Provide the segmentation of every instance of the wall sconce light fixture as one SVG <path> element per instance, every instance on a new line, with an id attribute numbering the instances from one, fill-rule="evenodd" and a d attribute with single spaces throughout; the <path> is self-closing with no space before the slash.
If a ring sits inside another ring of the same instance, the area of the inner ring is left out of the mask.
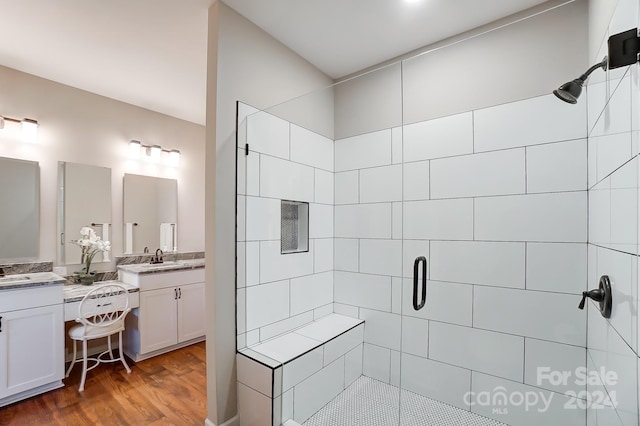
<path id="1" fill-rule="evenodd" d="M 129 151 L 132 158 L 146 158 L 153 162 L 162 162 L 169 166 L 175 167 L 179 166 L 181 154 L 179 150 L 168 150 L 162 149 L 162 147 L 158 145 L 143 145 L 139 140 L 131 140 L 129 143 Z"/>
<path id="2" fill-rule="evenodd" d="M 10 122 L 17 123 L 21 125 L 21 138 L 24 142 L 35 143 L 37 140 L 37 136 L 39 123 L 35 119 L 26 118 L 22 119 L 22 120 L 5 116 L 0 116 L 0 129 L 4 128 L 6 122 Z"/>

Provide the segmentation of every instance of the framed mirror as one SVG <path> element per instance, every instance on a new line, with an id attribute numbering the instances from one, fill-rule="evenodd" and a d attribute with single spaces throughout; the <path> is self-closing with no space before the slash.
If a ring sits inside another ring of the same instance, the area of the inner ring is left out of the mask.
<path id="1" fill-rule="evenodd" d="M 134 254 L 153 253 L 159 248 L 164 252 L 177 252 L 177 180 L 129 174 L 124 175 L 124 254 Z"/>
<path id="2" fill-rule="evenodd" d="M 112 206 L 111 179 L 111 169 L 103 167 L 66 162 L 59 162 L 59 183 L 58 212 L 59 241 L 58 260 L 60 265 L 72 265 L 82 263 L 82 254 L 81 247 L 71 242 L 81 238 L 80 232 L 83 227 L 91 227 L 99 237 L 106 241 L 111 241 Z M 111 252 L 98 252 L 92 263 L 106 262 L 111 260 Z"/>
<path id="3" fill-rule="evenodd" d="M 39 163 L 37 162 L 0 157 L 0 204 L 0 262 L 9 261 L 22 261 L 39 259 L 39 224 L 40 186 Z"/>

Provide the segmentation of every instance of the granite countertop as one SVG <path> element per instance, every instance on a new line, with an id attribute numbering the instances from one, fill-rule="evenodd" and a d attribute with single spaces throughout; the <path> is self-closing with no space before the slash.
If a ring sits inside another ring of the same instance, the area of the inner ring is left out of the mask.
<path id="1" fill-rule="evenodd" d="M 71 303 L 81 301 L 87 293 L 93 289 L 97 286 L 104 284 L 117 284 L 122 286 L 126 288 L 129 293 L 138 292 L 139 288 L 135 286 L 121 282 L 116 280 L 110 281 L 104 281 L 96 282 L 92 285 L 68 284 L 64 286 L 64 303 Z"/>
<path id="2" fill-rule="evenodd" d="M 188 260 L 168 261 L 157 264 L 144 263 L 123 265 L 119 265 L 118 268 L 120 270 L 137 274 L 149 274 L 173 271 L 196 269 L 205 267 L 205 259 L 192 259 Z"/>
<path id="3" fill-rule="evenodd" d="M 0 277 L 0 291 L 5 290 L 11 290 L 35 287 L 49 286 L 64 285 L 66 281 L 64 278 L 52 272 L 34 272 L 34 273 L 7 275 L 3 277 Z"/>

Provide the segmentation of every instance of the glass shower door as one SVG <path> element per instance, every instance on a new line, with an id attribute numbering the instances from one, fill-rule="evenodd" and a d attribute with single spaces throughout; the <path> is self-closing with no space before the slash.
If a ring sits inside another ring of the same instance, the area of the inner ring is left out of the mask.
<path id="1" fill-rule="evenodd" d="M 432 67 L 446 59 L 452 67 L 458 60 L 462 68 L 467 58 L 458 57 L 446 47 L 402 62 L 403 123 L 402 136 L 403 193 L 402 211 L 403 267 L 400 424 L 405 425 L 420 424 L 585 424 L 584 396 L 587 388 L 579 376 L 586 364 L 586 312 L 578 309 L 582 291 L 587 290 L 587 259 L 586 104 L 571 106 L 559 102 L 552 94 L 515 101 L 505 100 L 450 103 L 443 84 L 451 78 L 439 67 Z M 426 302 L 422 309 L 422 257 L 426 259 Z M 472 93 L 474 82 L 459 90 Z"/>

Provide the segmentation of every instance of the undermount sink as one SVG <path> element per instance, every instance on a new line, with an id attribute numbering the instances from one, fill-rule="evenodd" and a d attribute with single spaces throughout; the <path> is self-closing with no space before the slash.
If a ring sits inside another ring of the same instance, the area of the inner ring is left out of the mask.
<path id="1" fill-rule="evenodd" d="M 20 283 L 25 281 L 29 281 L 31 278 L 28 276 L 9 276 L 1 278 L 0 279 L 0 283 Z"/>
<path id="2" fill-rule="evenodd" d="M 171 261 L 166 261 L 162 263 L 148 264 L 141 264 L 142 268 L 155 269 L 170 268 L 178 266 L 184 266 L 185 264 L 181 262 Z"/>

